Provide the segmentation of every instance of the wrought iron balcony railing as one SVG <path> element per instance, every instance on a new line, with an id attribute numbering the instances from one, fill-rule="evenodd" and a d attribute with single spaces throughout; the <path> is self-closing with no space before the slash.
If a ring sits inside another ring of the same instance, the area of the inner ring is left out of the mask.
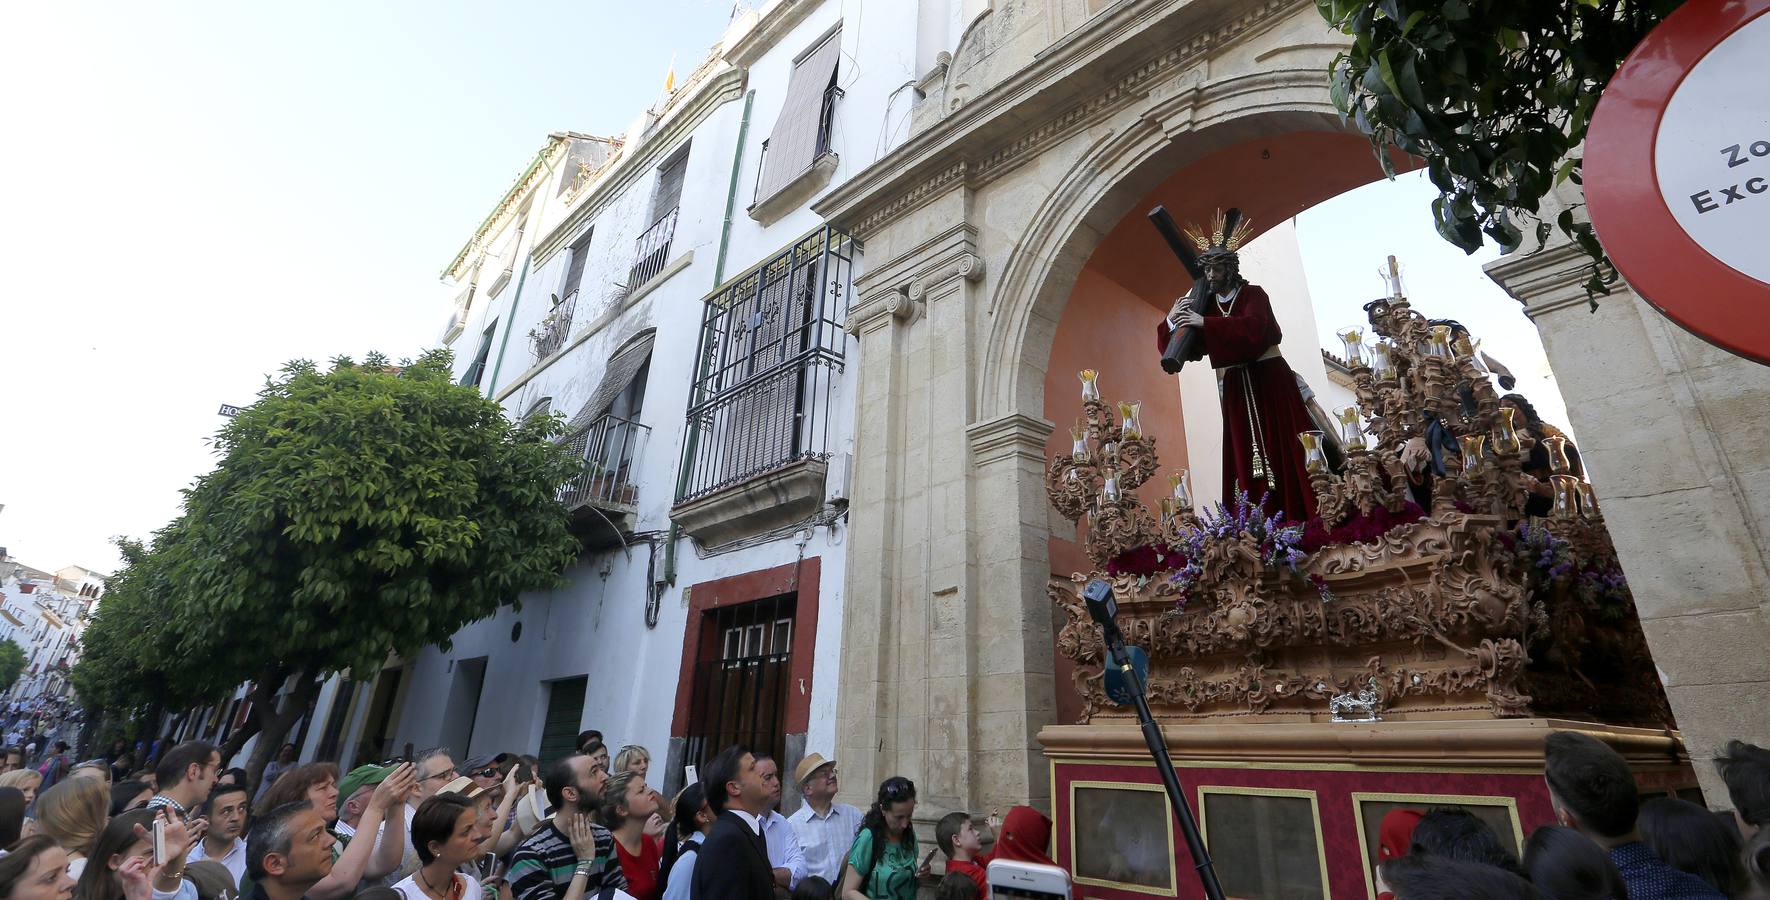
<path id="1" fill-rule="evenodd" d="M 637 504 L 638 486 L 634 478 L 636 465 L 642 460 L 651 428 L 639 423 L 611 415 L 604 415 L 568 439 L 568 446 L 582 463 L 580 471 L 560 488 L 559 499 L 569 509 L 590 505 L 605 507 L 630 508 Z"/>
<path id="2" fill-rule="evenodd" d="M 860 247 L 854 239 L 834 227 L 823 227 L 726 284 L 705 302 L 698 365 L 688 415 L 683 464 L 689 471 L 676 501 L 681 502 L 716 493 L 795 462 L 828 458 L 840 436 L 832 431 L 837 409 L 837 378 L 844 365 L 846 335 L 841 326 L 853 288 L 853 265 Z"/>
<path id="3" fill-rule="evenodd" d="M 551 311 L 529 335 L 536 362 L 550 358 L 563 347 L 572 327 L 579 291 L 575 290 L 562 301 L 555 305 Z"/>
<path id="4" fill-rule="evenodd" d="M 635 291 L 662 271 L 669 260 L 669 253 L 678 217 L 679 208 L 672 208 L 648 228 L 636 241 L 635 260 L 631 267 L 628 281 L 626 286 L 629 291 Z"/>

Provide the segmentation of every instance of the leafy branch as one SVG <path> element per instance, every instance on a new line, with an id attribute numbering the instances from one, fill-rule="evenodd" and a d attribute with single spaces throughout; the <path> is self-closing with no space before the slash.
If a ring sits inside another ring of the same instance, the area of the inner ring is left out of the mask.
<path id="1" fill-rule="evenodd" d="M 1508 253 L 1522 244 L 1525 227 L 1532 228 L 1539 249 L 1557 227 L 1591 259 L 1584 287 L 1590 300 L 1609 291 L 1617 276 L 1589 223 L 1576 216 L 1577 205 L 1560 210 L 1552 225 L 1541 217 L 1542 200 L 1564 181 L 1581 184 L 1581 146 L 1602 90 L 1638 41 L 1682 0 L 1316 0 L 1317 9 L 1330 25 L 1353 38 L 1352 46 L 1337 57 L 1330 72 L 1330 93 L 1336 108 L 1368 135 L 1387 174 L 1395 175 L 1385 149 L 1392 146 L 1426 160 L 1427 173 L 1440 195 L 1431 203 L 1435 228 L 1444 239 L 1470 254 L 1490 238 Z"/>

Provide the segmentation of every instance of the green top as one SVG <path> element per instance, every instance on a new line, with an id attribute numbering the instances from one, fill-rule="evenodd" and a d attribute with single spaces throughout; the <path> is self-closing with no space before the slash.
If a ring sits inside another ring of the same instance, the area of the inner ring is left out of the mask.
<path id="1" fill-rule="evenodd" d="M 906 829 L 902 840 L 894 844 L 887 844 L 876 865 L 873 864 L 873 832 L 863 827 L 857 835 L 848 856 L 848 866 L 861 875 L 864 893 L 872 900 L 917 900 L 917 883 L 915 875 L 918 866 L 916 838 L 912 829 Z"/>

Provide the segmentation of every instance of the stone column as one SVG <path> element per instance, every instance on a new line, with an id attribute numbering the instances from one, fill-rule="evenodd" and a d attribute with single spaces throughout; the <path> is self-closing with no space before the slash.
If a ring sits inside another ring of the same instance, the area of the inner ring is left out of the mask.
<path id="1" fill-rule="evenodd" d="M 861 343 L 848 580 L 837 745 L 847 799 L 864 806 L 883 777 L 898 774 L 914 779 L 919 789 L 918 820 L 929 821 L 953 809 L 979 810 L 1043 799 L 1049 779 L 1033 736 L 1053 718 L 1051 615 L 1044 591 L 1047 574 L 1043 447 L 1052 425 L 1034 417 L 1013 414 L 979 422 L 974 417 L 984 271 L 966 215 L 966 190 L 958 188 L 868 239 L 868 272 L 857 283 L 860 300 L 848 318 Z"/>
<path id="2" fill-rule="evenodd" d="M 1726 788 L 1708 761 L 1729 738 L 1770 744 L 1770 614 L 1770 542 L 1770 369 L 1724 352 L 1684 332 L 1621 284 L 1592 311 L 1582 290 L 1584 257 L 1565 242 L 1534 254 L 1510 256 L 1487 266 L 1488 273 L 1526 306 L 1542 337 L 1568 410 L 1579 448 L 1628 579 L 1651 651 L 1710 806 L 1728 806 Z"/>

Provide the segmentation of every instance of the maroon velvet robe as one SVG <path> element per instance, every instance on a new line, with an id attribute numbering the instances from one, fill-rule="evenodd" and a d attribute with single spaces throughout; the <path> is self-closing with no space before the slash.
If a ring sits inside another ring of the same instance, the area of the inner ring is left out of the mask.
<path id="1" fill-rule="evenodd" d="M 1302 400 L 1293 372 L 1281 356 L 1263 360 L 1259 358 L 1279 344 L 1282 334 L 1265 291 L 1256 285 L 1244 284 L 1226 315 L 1222 314 L 1214 297 L 1204 312 L 1203 349 L 1218 372 L 1223 420 L 1223 498 L 1230 503 L 1238 484 L 1254 501 L 1270 491 L 1267 513 L 1282 511 L 1284 518 L 1302 522 L 1316 512 L 1316 500 L 1308 480 L 1298 433 L 1315 429 Z M 1253 421 L 1258 423 L 1259 441 L 1272 476 L 1270 480 L 1253 478 Z M 1158 353 L 1165 350 L 1172 330 L 1164 318 L 1157 328 Z"/>

